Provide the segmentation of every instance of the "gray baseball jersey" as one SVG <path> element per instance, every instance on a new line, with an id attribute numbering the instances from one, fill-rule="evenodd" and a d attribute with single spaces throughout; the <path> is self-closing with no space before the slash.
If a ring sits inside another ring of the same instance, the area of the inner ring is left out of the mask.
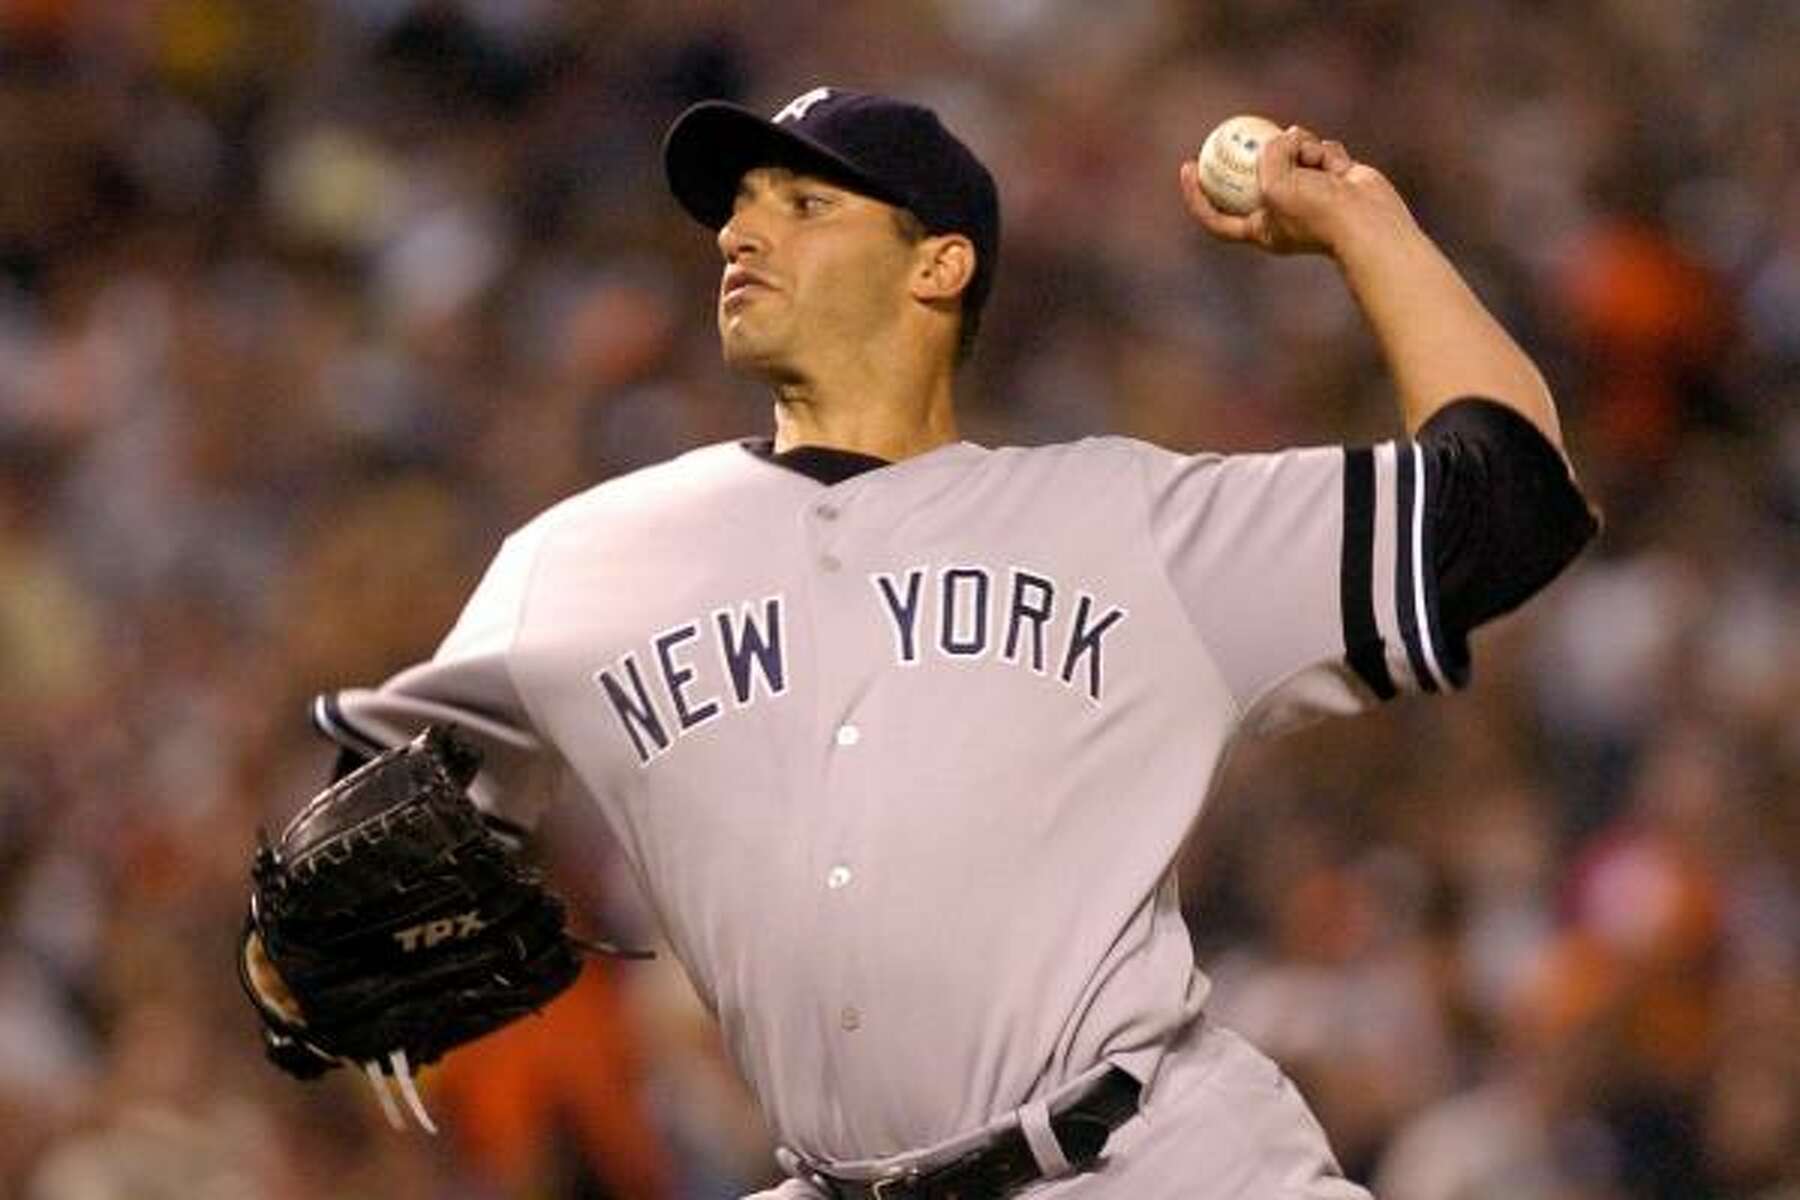
<path id="1" fill-rule="evenodd" d="M 990 450 L 962 442 L 827 485 L 737 443 L 716 444 L 601 485 L 550 510 L 509 538 L 436 656 L 380 686 L 321 698 L 318 723 L 352 749 L 393 743 L 429 719 L 453 719 L 486 741 L 491 757 L 476 797 L 488 811 L 526 826 L 558 786 L 570 786 L 603 808 L 665 933 L 782 1142 L 817 1160 L 861 1160 L 939 1143 L 1109 1060 L 1144 1080 L 1205 1001 L 1171 867 L 1234 738 L 1363 708 L 1402 690 L 1456 687 L 1465 676 L 1464 646 L 1438 629 L 1422 500 L 1433 484 L 1418 448 L 1402 443 L 1240 456 L 1183 456 L 1129 439 L 1106 438 L 1044 448 Z"/>

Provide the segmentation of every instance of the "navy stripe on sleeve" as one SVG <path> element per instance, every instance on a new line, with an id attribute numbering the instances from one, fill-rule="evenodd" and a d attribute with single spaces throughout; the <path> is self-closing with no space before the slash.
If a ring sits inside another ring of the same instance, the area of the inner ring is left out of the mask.
<path id="1" fill-rule="evenodd" d="M 1418 490 L 1423 508 L 1416 523 L 1421 537 L 1419 561 L 1425 568 L 1418 575 L 1419 592 L 1423 605 L 1419 615 L 1424 634 L 1422 645 L 1428 655 L 1434 679 L 1448 690 L 1468 685 L 1469 666 L 1465 640 L 1447 629 L 1441 617 L 1438 562 L 1435 540 L 1437 531 L 1435 497 L 1440 485 L 1440 463 L 1420 445 L 1410 451 L 1417 457 L 1420 473 Z"/>
<path id="2" fill-rule="evenodd" d="M 1394 698 L 1398 692 L 1387 667 L 1383 644 L 1375 618 L 1372 591 L 1373 541 L 1375 514 L 1375 473 L 1373 451 L 1368 448 L 1347 448 L 1345 454 L 1343 509 L 1343 533 L 1340 570 L 1340 597 L 1346 661 L 1377 697 L 1384 701 Z"/>
<path id="3" fill-rule="evenodd" d="M 320 693 L 313 702 L 311 715 L 314 726 L 321 733 L 344 749 L 371 757 L 377 756 L 387 748 L 384 744 L 355 727 L 343 713 L 337 693 Z"/>
<path id="4" fill-rule="evenodd" d="M 1436 678 L 1427 663 L 1420 635 L 1420 618 L 1417 602 L 1414 548 L 1415 522 L 1419 514 L 1418 479 L 1415 469 L 1416 457 L 1411 446 L 1401 445 L 1396 450 L 1396 483 L 1397 537 L 1394 585 L 1397 615 L 1402 639 L 1416 684 L 1426 692 L 1438 691 Z"/>

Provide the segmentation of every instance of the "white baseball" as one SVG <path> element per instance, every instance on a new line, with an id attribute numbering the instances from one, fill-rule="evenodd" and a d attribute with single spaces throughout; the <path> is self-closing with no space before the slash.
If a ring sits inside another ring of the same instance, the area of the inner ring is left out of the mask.
<path id="1" fill-rule="evenodd" d="M 1283 130 L 1273 122 L 1257 115 L 1237 115 L 1224 120 L 1207 136 L 1199 152 L 1197 161 L 1200 185 L 1211 203 L 1222 212 L 1238 215 L 1250 214 L 1261 204 L 1257 176 L 1257 164 L 1263 147 Z"/>

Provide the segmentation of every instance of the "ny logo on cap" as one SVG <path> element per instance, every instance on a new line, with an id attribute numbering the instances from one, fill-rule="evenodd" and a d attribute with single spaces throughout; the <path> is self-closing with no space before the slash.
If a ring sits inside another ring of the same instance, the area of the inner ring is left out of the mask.
<path id="1" fill-rule="evenodd" d="M 797 97 L 791 101 L 773 117 L 773 123 L 779 124 L 794 121 L 804 120 L 810 109 L 829 98 L 832 93 L 830 88 L 821 86 L 813 89 Z"/>

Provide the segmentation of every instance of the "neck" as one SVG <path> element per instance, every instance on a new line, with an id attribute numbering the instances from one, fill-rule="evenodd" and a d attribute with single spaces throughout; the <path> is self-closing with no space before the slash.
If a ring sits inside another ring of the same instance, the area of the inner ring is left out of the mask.
<path id="1" fill-rule="evenodd" d="M 858 373 L 846 379 L 790 378 L 773 384 L 776 431 L 773 448 L 777 453 L 803 445 L 833 447 L 897 462 L 958 440 L 950 369 L 909 371 L 890 368 L 880 373 Z"/>

